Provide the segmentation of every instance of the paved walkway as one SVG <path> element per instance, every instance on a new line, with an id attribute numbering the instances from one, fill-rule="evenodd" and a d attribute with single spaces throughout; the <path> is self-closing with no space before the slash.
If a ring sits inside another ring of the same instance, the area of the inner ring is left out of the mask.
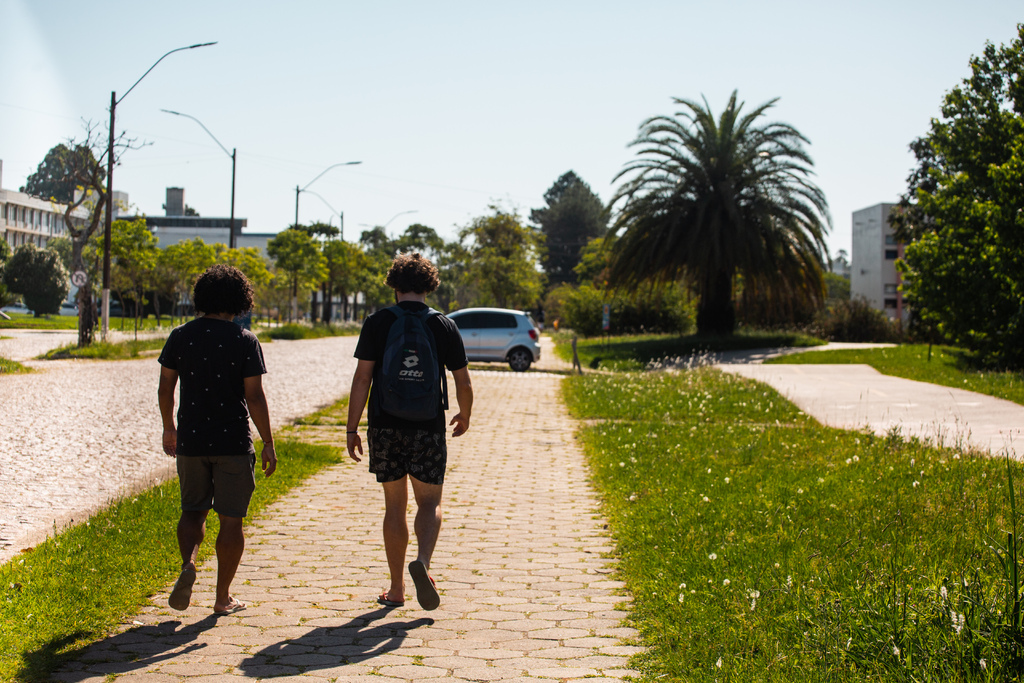
<path id="1" fill-rule="evenodd" d="M 181 614 L 167 608 L 165 591 L 117 634 L 95 644 L 82 659 L 56 676 L 69 683 L 100 682 L 117 673 L 119 681 L 212 683 L 273 676 L 277 680 L 385 683 L 426 679 L 464 681 L 613 681 L 632 674 L 626 660 L 638 649 L 623 642 L 637 634 L 622 625 L 622 584 L 612 579 L 611 543 L 599 516 L 582 455 L 573 438 L 574 425 L 558 398 L 560 376 L 542 373 L 473 372 L 476 403 L 470 432 L 450 441 L 449 470 L 445 486 L 445 523 L 431 569 L 443 596 L 440 610 L 421 611 L 410 593 L 406 607 L 387 611 L 374 602 L 386 583 L 387 570 L 381 541 L 382 493 L 364 465 L 347 462 L 330 468 L 287 495 L 250 527 L 248 546 L 235 584 L 237 597 L 250 604 L 246 611 L 217 619 L 211 617 L 215 562 L 201 568 L 192 608 Z"/>
<path id="2" fill-rule="evenodd" d="M 805 412 L 824 424 L 845 429 L 866 429 L 881 436 L 897 428 L 904 437 L 914 436 L 939 445 L 968 447 L 996 454 L 1008 452 L 1017 459 L 1024 459 L 1024 406 L 978 393 L 885 375 L 866 365 L 766 365 L 741 363 L 716 365 L 721 370 L 767 383 Z"/>

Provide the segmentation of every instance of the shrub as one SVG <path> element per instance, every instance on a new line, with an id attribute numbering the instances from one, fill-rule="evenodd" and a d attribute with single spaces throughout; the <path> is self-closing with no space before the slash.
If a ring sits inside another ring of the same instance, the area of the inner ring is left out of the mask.
<path id="1" fill-rule="evenodd" d="M 864 297 L 858 297 L 851 300 L 834 302 L 820 314 L 814 325 L 814 333 L 831 341 L 858 342 L 898 342 L 901 336 L 898 324 L 891 321 L 885 313 L 872 307 Z"/>
<path id="2" fill-rule="evenodd" d="M 685 333 L 692 329 L 694 320 L 694 309 L 692 303 L 687 300 L 681 287 L 670 287 L 629 296 L 621 293 L 612 293 L 600 290 L 586 283 L 566 293 L 562 287 L 555 291 L 565 295 L 561 303 L 563 323 L 583 336 L 596 336 L 602 334 L 602 322 L 603 304 L 611 304 L 610 317 L 612 334 L 653 333 Z"/>

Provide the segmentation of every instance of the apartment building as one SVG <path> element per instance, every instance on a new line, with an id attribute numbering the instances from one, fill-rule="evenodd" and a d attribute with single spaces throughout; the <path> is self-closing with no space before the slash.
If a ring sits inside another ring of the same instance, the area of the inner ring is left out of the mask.
<path id="1" fill-rule="evenodd" d="M 896 205 L 889 203 L 881 203 L 852 213 L 851 297 L 863 297 L 875 308 L 884 312 L 892 319 L 905 321 L 908 312 L 899 289 L 901 282 L 900 276 L 895 266 L 896 260 L 903 257 L 903 245 L 897 242 L 895 235 L 888 221 L 890 210 Z"/>

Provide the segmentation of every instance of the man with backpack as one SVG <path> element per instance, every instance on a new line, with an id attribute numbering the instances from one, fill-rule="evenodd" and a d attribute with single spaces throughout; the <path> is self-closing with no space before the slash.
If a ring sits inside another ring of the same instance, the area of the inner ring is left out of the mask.
<path id="1" fill-rule="evenodd" d="M 436 610 L 441 600 L 429 572 L 430 560 L 440 531 L 442 516 L 440 505 L 447 457 L 445 411 L 448 406 L 445 367 L 453 373 L 458 412 L 448 424 L 454 425 L 452 436 L 459 437 L 469 429 L 473 395 L 465 349 L 459 330 L 450 319 L 425 305 L 425 297 L 439 286 L 438 270 L 431 262 L 418 253 L 397 255 L 384 282 L 395 290 L 397 305 L 374 313 L 364 322 L 354 355 L 358 360 L 350 392 L 346 439 L 348 454 L 358 463 L 363 450 L 358 428 L 369 397 L 368 430 L 369 469 L 383 486 L 385 501 L 383 533 L 391 584 L 376 600 L 387 608 L 405 605 L 405 559 L 409 536 L 406 516 L 409 481 L 418 507 L 414 527 L 417 540 L 417 558 L 407 565 L 422 609 Z"/>

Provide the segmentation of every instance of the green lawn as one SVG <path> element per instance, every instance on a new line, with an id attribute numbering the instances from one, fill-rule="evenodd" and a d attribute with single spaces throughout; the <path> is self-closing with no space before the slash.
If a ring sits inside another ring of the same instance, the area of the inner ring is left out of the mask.
<path id="1" fill-rule="evenodd" d="M 292 323 L 278 326 L 266 327 L 261 328 L 257 333 L 258 338 L 265 343 L 276 339 L 289 340 L 321 338 L 335 336 L 355 336 L 360 333 L 361 325 L 357 323 L 346 323 L 338 325 L 313 325 Z"/>
<path id="2" fill-rule="evenodd" d="M 10 313 L 11 320 L 0 319 L 0 330 L 7 329 L 78 330 L 78 318 L 74 316 L 61 316 L 57 315 L 37 317 L 25 314 Z M 171 319 L 167 316 L 163 316 L 159 325 L 153 316 L 140 320 L 140 331 L 148 331 L 172 328 Z M 130 318 L 111 317 L 109 323 L 109 329 L 115 331 L 134 332 L 134 319 Z M 183 320 L 175 318 L 175 324 L 181 324 Z"/>
<path id="3" fill-rule="evenodd" d="M 1024 632 L 1014 619 L 1012 575 L 1006 531 L 1014 526 L 1008 472 L 1019 482 L 1022 465 L 904 441 L 897 432 L 886 438 L 822 427 L 767 386 L 706 368 L 675 373 L 591 374 L 566 378 L 562 391 L 574 417 L 585 421 L 579 435 L 617 547 L 621 575 L 634 599 L 630 617 L 650 651 L 634 662 L 648 680 L 699 681 L 1006 681 L 1021 672 Z"/>
<path id="4" fill-rule="evenodd" d="M 779 347 L 799 347 L 823 345 L 824 341 L 810 336 L 796 333 L 741 332 L 729 337 L 682 336 L 671 334 L 618 336 L 603 338 L 578 339 L 577 349 L 581 364 L 585 368 L 619 370 L 638 370 L 660 362 L 701 353 Z M 565 360 L 571 360 L 570 333 L 556 333 L 554 337 L 557 343 L 556 353 Z"/>
<path id="5" fill-rule="evenodd" d="M 152 339 L 132 340 L 114 343 L 110 342 L 96 342 L 84 348 L 80 348 L 74 343 L 54 349 L 42 355 L 39 359 L 52 360 L 74 358 L 100 360 L 125 360 L 139 358 L 147 352 L 158 351 L 162 349 L 166 340 L 162 338 Z"/>
<path id="6" fill-rule="evenodd" d="M 80 657 L 86 646 L 138 611 L 151 594 L 171 584 L 181 565 L 174 531 L 180 511 L 177 482 L 172 481 L 115 503 L 104 511 L 0 567 L 0 681 L 45 681 L 60 663 Z M 252 518 L 261 515 L 269 504 L 322 468 L 341 461 L 339 449 L 278 440 L 277 445 L 281 466 L 271 478 L 260 477 L 250 510 Z M 216 516 L 212 514 L 201 558 L 211 557 L 217 530 Z"/>
<path id="7" fill-rule="evenodd" d="M 1011 372 L 978 371 L 970 369 L 964 361 L 961 350 L 949 347 L 933 347 L 930 361 L 927 345 L 908 345 L 887 348 L 850 349 L 811 351 L 793 354 L 774 359 L 766 362 L 785 364 L 868 364 L 884 374 L 946 386 L 964 389 L 1024 404 L 1024 374 Z"/>
<path id="8" fill-rule="evenodd" d="M 32 369 L 27 367 L 16 361 L 1 357 L 0 358 L 0 375 L 5 374 L 16 374 L 32 372 Z"/>

